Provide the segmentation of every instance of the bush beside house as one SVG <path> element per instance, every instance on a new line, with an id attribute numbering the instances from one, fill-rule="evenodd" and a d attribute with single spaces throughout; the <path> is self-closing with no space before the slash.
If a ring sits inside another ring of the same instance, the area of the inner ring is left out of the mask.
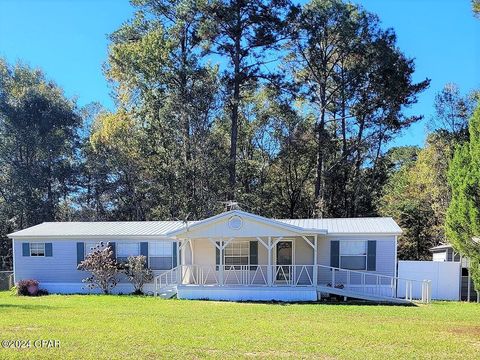
<path id="1" fill-rule="evenodd" d="M 126 263 L 118 263 L 114 255 L 114 252 L 109 243 L 99 242 L 78 266 L 79 270 L 90 272 L 91 276 L 81 280 L 88 285 L 85 287 L 92 290 L 98 288 L 105 294 L 109 294 L 114 287 L 118 284 L 120 275 L 124 274 L 134 287 L 134 294 L 143 294 L 143 286 L 147 283 L 153 280 L 153 272 L 146 266 L 147 260 L 145 256 L 130 256 Z"/>

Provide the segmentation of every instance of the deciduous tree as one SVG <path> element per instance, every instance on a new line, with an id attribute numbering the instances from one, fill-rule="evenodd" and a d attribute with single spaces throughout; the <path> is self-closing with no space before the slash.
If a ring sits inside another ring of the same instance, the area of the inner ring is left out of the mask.
<path id="1" fill-rule="evenodd" d="M 292 76 L 299 84 L 302 95 L 316 118 L 317 150 L 315 190 L 316 216 L 355 216 L 362 212 L 360 198 L 365 189 L 361 186 L 375 178 L 375 166 L 386 143 L 403 129 L 422 117 L 416 116 L 405 117 L 403 108 L 416 102 L 417 94 L 428 86 L 429 80 L 413 83 L 414 63 L 398 50 L 395 34 L 392 29 L 383 30 L 377 17 L 358 6 L 337 0 L 314 0 L 304 6 L 291 27 L 292 39 L 289 44 L 290 54 L 288 58 L 292 63 Z M 342 193 L 340 215 L 334 210 L 339 198 L 331 191 Z M 370 172 L 364 168 L 367 163 L 373 165 Z M 335 196 L 335 201 L 329 201 L 329 196 Z M 335 184 L 328 183 L 335 177 Z"/>
<path id="2" fill-rule="evenodd" d="M 112 249 L 109 243 L 100 242 L 92 249 L 88 250 L 92 250 L 78 266 L 78 269 L 84 271 L 88 272 L 92 275 L 82 280 L 88 289 L 100 289 L 105 294 L 109 294 L 112 289 L 117 285 L 118 281 L 119 268 L 114 256 Z"/>
<path id="3" fill-rule="evenodd" d="M 132 256 L 128 257 L 128 261 L 124 266 L 123 272 L 124 272 L 128 279 L 132 284 L 134 288 L 134 294 L 143 294 L 143 288 L 145 284 L 153 280 L 153 273 L 147 266 L 147 258 L 142 255 L 138 256 Z"/>

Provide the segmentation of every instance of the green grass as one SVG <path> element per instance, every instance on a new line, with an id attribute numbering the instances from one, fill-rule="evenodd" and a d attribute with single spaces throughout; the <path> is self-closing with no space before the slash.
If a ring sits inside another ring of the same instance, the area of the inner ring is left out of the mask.
<path id="1" fill-rule="evenodd" d="M 0 359 L 17 358 L 89 358 L 93 359 L 132 358 L 237 358 L 241 357 L 278 358 L 326 358 L 330 359 L 365 358 L 389 359 L 393 358 L 478 359 L 480 352 L 480 304 L 439 302 L 417 307 L 313 304 L 294 304 L 290 305 L 173 300 L 161 300 L 150 297 L 77 295 L 69 296 L 52 295 L 38 298 L 16 297 L 7 292 L 0 292 L 0 340 L 60 339 L 60 349 L 0 349 Z"/>

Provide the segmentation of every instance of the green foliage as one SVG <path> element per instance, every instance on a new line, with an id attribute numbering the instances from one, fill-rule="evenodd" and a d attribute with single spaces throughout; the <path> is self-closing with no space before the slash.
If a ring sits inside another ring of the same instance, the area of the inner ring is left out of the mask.
<path id="1" fill-rule="evenodd" d="M 237 359 L 246 357 L 320 359 L 378 359 L 382 358 L 407 359 L 441 359 L 464 360 L 478 358 L 478 323 L 480 308 L 476 303 L 436 302 L 427 306 L 367 306 L 363 304 L 296 304 L 240 303 L 211 301 L 163 300 L 154 297 L 89 295 L 47 296 L 36 298 L 10 296 L 9 292 L 0 292 L 0 331 L 5 339 L 42 339 L 46 337 L 60 340 L 60 348 L 44 349 L 2 349 L 3 358 L 22 360 L 26 358 L 45 359 L 59 358 L 64 359 L 155 359 L 159 357 Z"/>
<path id="2" fill-rule="evenodd" d="M 355 216 L 369 213 L 372 209 L 371 198 L 364 195 L 374 192 L 379 185 L 380 175 L 377 170 L 377 165 L 386 143 L 403 129 L 422 117 L 416 116 L 406 117 L 402 110 L 417 101 L 417 95 L 429 85 L 429 79 L 415 84 L 411 78 L 414 71 L 413 60 L 407 58 L 397 47 L 395 33 L 391 29 L 383 30 L 377 17 L 358 6 L 338 0 L 319 1 L 314 0 L 306 4 L 292 23 L 290 32 L 292 37 L 288 44 L 290 68 L 306 107 L 316 119 L 315 130 L 317 134 L 317 155 L 314 197 L 317 216 Z"/>
<path id="3" fill-rule="evenodd" d="M 447 184 L 447 178 L 448 164 L 453 152 L 449 139 L 444 137 L 440 134 L 431 134 L 428 138 L 425 148 L 416 150 L 415 157 L 408 153 L 414 149 L 406 149 L 401 153 L 406 155 L 406 159 L 393 162 L 391 167 L 392 171 L 384 188 L 379 204 L 379 213 L 386 215 L 393 216 L 405 232 L 399 239 L 399 257 L 403 259 L 431 259 L 430 248 L 446 241 L 444 232 L 445 212 L 450 200 L 450 190 Z M 394 149 L 390 156 L 397 156 L 399 149 Z"/>
<path id="4" fill-rule="evenodd" d="M 285 17 L 290 4 L 288 0 L 220 0 L 216 1 L 206 1 L 204 5 L 200 7 L 202 12 L 202 21 L 199 33 L 203 41 L 203 48 L 207 51 L 216 55 L 220 55 L 228 65 L 224 67 L 222 75 L 222 83 L 225 94 L 224 105 L 224 110 L 229 119 L 230 133 L 230 143 L 228 169 L 229 175 L 229 187 L 226 195 L 232 199 L 237 196 L 237 170 L 239 130 L 241 123 L 243 101 L 261 81 L 267 79 L 274 82 L 275 76 L 266 64 L 275 62 L 280 41 L 284 38 L 286 26 Z M 244 191 L 248 194 L 248 186 Z"/>
<path id="5" fill-rule="evenodd" d="M 79 169 L 79 156 L 80 138 L 79 133 L 82 123 L 80 112 L 74 100 L 66 98 L 61 88 L 46 78 L 42 72 L 19 63 L 13 66 L 9 65 L 0 57 L 0 233 L 2 237 L 0 241 L 0 269 L 11 269 L 11 241 L 4 236 L 14 230 L 35 225 L 44 221 L 68 220 L 73 210 L 73 195 L 79 188 L 77 177 Z"/>
<path id="6" fill-rule="evenodd" d="M 164 1 L 136 1 L 132 3 L 138 10 L 134 18 L 112 34 L 106 75 L 114 83 L 121 106 L 116 114 L 112 114 L 111 123 L 118 117 L 129 123 L 130 134 L 120 131 L 115 137 L 100 135 L 105 131 L 107 124 L 97 127 L 92 133 L 89 150 L 93 163 L 91 181 L 96 184 L 96 192 L 89 195 L 90 203 L 100 203 L 95 207 L 102 207 L 103 196 L 112 202 L 118 217 L 137 220 L 175 218 L 184 218 L 189 215 L 198 218 L 216 209 L 221 198 L 219 193 L 224 187 L 217 175 L 221 173 L 224 162 L 220 160 L 222 145 L 213 129 L 212 118 L 216 105 L 219 79 L 217 67 L 200 62 L 198 29 L 199 25 L 198 2 Z M 96 122 L 104 124 L 107 119 L 102 116 Z M 102 139 L 100 146 L 95 147 L 96 139 Z"/>
<path id="7" fill-rule="evenodd" d="M 449 83 L 445 85 L 443 89 L 435 96 L 435 116 L 430 121 L 431 130 L 441 133 L 444 137 L 449 138 L 454 142 L 463 141 L 468 140 L 468 121 L 472 114 L 475 107 L 478 95 L 474 92 L 467 95 L 462 95 L 457 85 Z"/>
<path id="8" fill-rule="evenodd" d="M 60 203 L 66 200 L 75 188 L 75 179 L 77 168 L 77 153 L 79 145 L 78 129 L 82 126 L 76 103 L 64 97 L 62 90 L 52 82 L 47 80 L 41 71 L 28 68 L 20 64 L 12 67 L 0 60 L 0 71 L 2 75 L 0 85 L 0 163 L 1 170 L 0 183 L 1 194 L 0 205 L 11 217 L 15 217 L 14 224 L 18 228 L 34 225 L 44 221 L 56 221 L 56 214 Z"/>
<path id="9" fill-rule="evenodd" d="M 404 205 L 403 210 L 391 204 L 385 207 L 385 213 L 408 211 L 413 237 L 430 240 L 441 214 L 440 209 L 429 205 L 441 196 L 441 186 L 417 203 L 403 203 L 399 189 L 411 188 L 413 183 L 405 185 L 396 172 L 409 159 L 400 160 L 383 156 L 390 141 L 420 117 L 405 115 L 404 111 L 428 85 L 428 81 L 413 82 L 414 63 L 399 50 L 393 30 L 382 28 L 378 17 L 359 6 L 337 0 L 313 1 L 302 6 L 294 6 L 288 1 L 132 0 L 135 14 L 111 34 L 105 73 L 112 86 L 116 108 L 108 112 L 94 105 L 81 110 L 40 72 L 23 66 L 0 65 L 0 129 L 5 135 L 0 141 L 0 230 L 2 234 L 47 220 L 194 220 L 213 215 L 224 209 L 221 201 L 236 199 L 245 210 L 273 217 L 352 216 L 375 216 L 383 185 L 393 175 L 391 199 Z M 6 260 L 11 253 L 9 243 L 2 241 L 0 255 Z M 440 179 L 428 177 L 428 183 L 417 181 L 426 190 Z M 424 155 L 429 159 L 439 158 L 439 149 Z M 434 221 L 419 222 L 418 214 L 425 218 L 433 214 Z M 429 174 L 429 168 L 418 165 L 418 174 Z M 425 244 L 410 252 L 423 255 Z"/>
<path id="10" fill-rule="evenodd" d="M 480 17 L 480 0 L 472 0 L 472 6 L 474 14 L 478 17 Z"/>
<path id="11" fill-rule="evenodd" d="M 446 223 L 446 232 L 448 240 L 458 252 L 469 258 L 471 275 L 475 285 L 476 290 L 480 291 L 480 244 L 473 241 L 472 237 L 477 237 L 480 233 L 480 107 L 478 107 L 471 119 L 469 125 L 469 129 L 470 141 L 457 148 L 448 172 L 448 180 L 452 193 L 452 199 L 447 210 Z"/>
<path id="12" fill-rule="evenodd" d="M 429 248 L 448 241 L 445 232 L 446 209 L 449 205 L 452 192 L 447 180 L 449 163 L 453 157 L 455 147 L 460 146 L 469 139 L 468 128 L 468 119 L 472 114 L 476 97 L 474 93 L 464 97 L 455 84 L 447 84 L 437 95 L 435 99 L 435 114 L 430 121 L 430 127 L 433 132 L 429 134 L 424 148 L 416 151 L 415 156 L 410 157 L 407 153 L 413 149 L 406 148 L 399 153 L 398 149 L 394 149 L 387 155 L 385 165 L 393 161 L 392 166 L 387 165 L 387 182 L 382 191 L 382 196 L 378 205 L 380 214 L 393 216 L 405 232 L 399 239 L 399 257 L 405 259 L 431 259 Z M 392 156 L 407 155 L 406 161 L 394 161 Z M 462 179 L 465 174 L 459 172 L 458 179 Z"/>

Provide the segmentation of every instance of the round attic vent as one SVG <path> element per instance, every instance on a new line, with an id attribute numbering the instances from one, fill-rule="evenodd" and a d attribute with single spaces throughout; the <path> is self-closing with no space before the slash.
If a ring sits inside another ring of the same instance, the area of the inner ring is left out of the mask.
<path id="1" fill-rule="evenodd" d="M 243 221 L 241 217 L 237 216 L 233 216 L 228 220 L 229 227 L 235 230 L 239 230 L 243 225 Z"/>

